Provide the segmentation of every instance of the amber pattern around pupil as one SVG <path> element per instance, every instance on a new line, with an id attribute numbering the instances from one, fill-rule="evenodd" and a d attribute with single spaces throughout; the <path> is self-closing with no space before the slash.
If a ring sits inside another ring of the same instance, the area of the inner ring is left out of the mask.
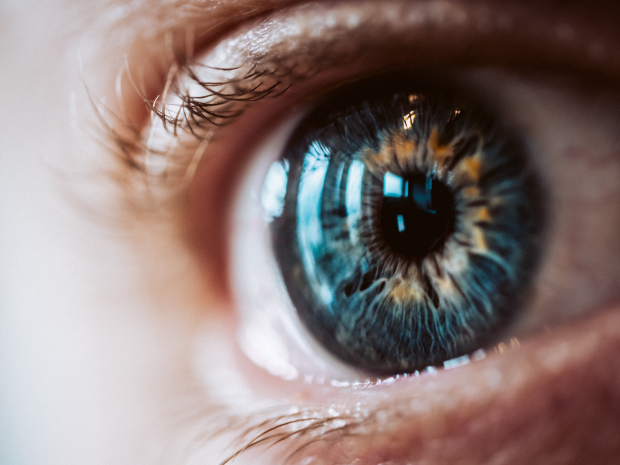
<path id="1" fill-rule="evenodd" d="M 414 92 L 401 91 L 363 100 L 356 95 L 340 104 L 327 104 L 307 117 L 295 133 L 278 164 L 286 167 L 286 186 L 281 212 L 272 222 L 274 250 L 285 284 L 301 321 L 321 344 L 337 357 L 369 373 L 386 374 L 415 371 L 471 352 L 493 340 L 517 313 L 535 269 L 542 220 L 538 182 L 520 143 L 499 125 L 489 113 L 473 103 L 452 97 L 448 91 L 434 89 Z"/>

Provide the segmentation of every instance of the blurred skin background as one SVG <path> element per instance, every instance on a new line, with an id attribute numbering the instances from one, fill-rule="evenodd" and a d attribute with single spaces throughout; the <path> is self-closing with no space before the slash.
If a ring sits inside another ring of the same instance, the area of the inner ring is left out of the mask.
<path id="1" fill-rule="evenodd" d="M 611 155 L 604 170 L 587 172 L 591 177 L 618 171 L 616 87 L 620 70 L 617 6 L 601 2 L 401 2 L 413 13 L 408 38 L 390 49 L 379 36 L 371 65 L 353 59 L 316 74 L 280 97 L 260 102 L 220 133 L 196 167 L 187 159 L 179 170 L 192 176 L 172 176 L 171 187 L 159 178 L 148 196 L 148 177 L 122 157 L 140 150 L 120 151 L 118 141 L 140 141 L 151 119 L 137 88 L 150 101 L 163 94 L 174 64 L 191 57 L 201 58 L 237 32 L 257 29 L 248 44 L 234 45 L 212 62 L 225 69 L 229 57 L 235 67 L 254 43 L 265 43 L 265 53 L 286 53 L 275 46 L 281 33 L 292 44 L 308 42 L 304 54 L 321 43 L 309 40 L 313 21 L 338 2 L 318 2 L 288 15 L 295 2 L 286 0 L 198 1 L 0 0 L 0 430 L 0 464 L 218 464 L 242 450 L 235 463 L 359 464 L 620 464 L 620 319 L 615 301 L 620 295 L 616 271 L 610 264 L 603 298 L 585 298 L 582 307 L 563 322 L 561 302 L 550 320 L 537 319 L 512 348 L 489 349 L 485 360 L 435 374 L 363 387 L 285 380 L 253 364 L 239 349 L 236 335 L 240 318 L 230 280 L 231 215 L 247 167 L 269 135 L 285 125 L 291 108 L 299 108 L 344 80 L 415 60 L 447 67 L 475 65 L 506 70 L 516 89 L 503 102 L 535 100 L 521 86 L 519 66 L 535 62 L 561 76 L 579 76 L 579 84 L 551 97 L 563 119 L 540 138 L 558 154 L 594 151 Z M 370 1 L 348 3 L 335 19 L 346 25 L 334 43 L 348 43 L 362 35 L 346 32 L 357 24 L 341 18 L 368 19 L 368 35 L 397 30 L 404 17 L 375 14 L 381 3 Z M 592 207 L 613 228 L 620 197 L 613 187 L 603 202 Z M 599 293 L 595 277 L 570 284 L 573 302 Z M 616 263 L 619 251 L 611 245 L 601 255 Z M 275 15 L 275 26 L 258 28 L 263 18 Z M 537 108 L 542 121 L 554 112 Z M 590 234 L 584 241 L 604 241 Z M 604 234 L 605 226 L 590 228 Z"/>

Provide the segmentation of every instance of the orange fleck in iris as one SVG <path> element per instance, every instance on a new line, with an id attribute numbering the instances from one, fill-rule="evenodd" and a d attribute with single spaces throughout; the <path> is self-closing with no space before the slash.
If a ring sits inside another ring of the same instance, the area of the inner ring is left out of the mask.
<path id="1" fill-rule="evenodd" d="M 463 189 L 462 192 L 465 197 L 478 197 L 480 196 L 480 192 L 479 188 L 472 186 L 470 186 Z"/>
<path id="2" fill-rule="evenodd" d="M 473 240 L 475 248 L 479 251 L 486 251 L 488 250 L 485 238 L 483 233 L 481 229 L 476 227 L 473 231 Z"/>
<path id="3" fill-rule="evenodd" d="M 368 149 L 364 151 L 364 152 L 361 158 L 365 164 L 367 169 L 371 172 L 375 172 L 379 171 L 380 167 L 388 164 L 390 159 L 387 150 L 382 150 L 378 152 Z"/>
<path id="4" fill-rule="evenodd" d="M 390 293 L 390 297 L 397 303 L 403 303 L 410 300 L 419 300 L 422 294 L 421 290 L 416 286 L 412 286 L 410 282 L 399 280 L 398 284 L 394 286 Z"/>
<path id="5" fill-rule="evenodd" d="M 437 128 L 433 128 L 429 137 L 427 144 L 429 150 L 433 153 L 440 163 L 445 163 L 446 159 L 453 155 L 453 147 L 450 145 L 439 145 L 439 136 Z"/>
<path id="6" fill-rule="evenodd" d="M 481 160 L 477 157 L 468 157 L 461 162 L 462 167 L 472 180 L 478 180 L 480 176 Z"/>
<path id="7" fill-rule="evenodd" d="M 452 281 L 452 279 L 446 278 L 438 278 L 436 282 L 438 286 L 442 291 L 443 292 L 451 292 L 455 290 L 454 285 Z"/>
<path id="8" fill-rule="evenodd" d="M 406 138 L 398 137 L 393 142 L 393 149 L 394 155 L 401 169 L 405 169 L 414 157 L 413 156 L 416 149 L 416 145 L 415 141 Z"/>
<path id="9" fill-rule="evenodd" d="M 476 216 L 477 221 L 485 222 L 490 221 L 490 215 L 489 211 L 487 207 L 483 207 L 478 209 L 477 214 L 477 218 Z"/>

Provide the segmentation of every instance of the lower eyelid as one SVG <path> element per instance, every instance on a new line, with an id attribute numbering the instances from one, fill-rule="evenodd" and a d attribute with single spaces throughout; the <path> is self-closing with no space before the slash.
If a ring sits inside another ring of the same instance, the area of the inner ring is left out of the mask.
<path id="1" fill-rule="evenodd" d="M 244 392 L 231 385 L 225 390 L 208 391 L 218 401 L 250 406 L 246 420 L 246 438 L 265 438 L 248 448 L 240 457 L 262 457 L 269 447 L 280 459 L 300 448 L 301 452 L 285 463 L 297 464 L 311 456 L 320 464 L 343 463 L 354 458 L 362 465 L 374 465 L 385 462 L 397 464 L 420 460 L 430 463 L 464 463 L 489 464 L 499 461 L 510 464 L 536 463 L 544 457 L 547 463 L 582 463 L 613 463 L 620 450 L 620 397 L 620 378 L 616 375 L 620 370 L 620 309 L 615 305 L 602 311 L 595 318 L 563 327 L 550 334 L 544 334 L 509 350 L 500 356 L 490 357 L 457 369 L 397 380 L 376 386 L 336 388 L 326 386 L 312 390 L 280 380 L 262 376 L 246 366 L 241 357 L 226 366 L 237 375 L 222 380 L 252 387 Z M 197 346 L 197 358 L 219 341 L 230 345 L 230 338 L 213 338 L 213 330 L 225 337 L 227 330 L 218 325 L 205 333 L 206 346 Z M 312 425 L 328 420 L 321 429 L 312 430 Z M 248 444 L 248 440 L 239 438 L 238 448 Z M 286 424 L 307 417 L 307 422 Z M 283 442 L 273 443 L 287 435 Z M 197 370 L 210 368 L 207 364 Z"/>
<path id="2" fill-rule="evenodd" d="M 493 455 L 508 444 L 515 444 L 509 463 L 530 463 L 547 454 L 557 453 L 557 440 L 572 437 L 576 440 L 563 453 L 570 453 L 563 463 L 579 463 L 604 459 L 612 460 L 620 446 L 617 436 L 601 449 L 586 442 L 585 436 L 592 433 L 585 424 L 597 431 L 608 432 L 617 428 L 618 406 L 618 378 L 607 370 L 616 363 L 619 348 L 618 307 L 608 309 L 592 321 L 583 322 L 523 344 L 505 356 L 484 360 L 477 366 L 465 367 L 461 373 L 453 372 L 449 374 L 457 384 L 452 386 L 457 402 L 450 395 L 451 388 L 443 389 L 437 384 L 426 391 L 432 391 L 433 404 L 446 411 L 451 411 L 442 428 L 458 436 L 462 434 L 483 448 L 472 453 L 480 463 L 493 462 Z M 434 450 L 439 457 L 446 452 L 456 459 L 458 451 Z M 473 387 L 482 383 L 485 387 L 477 393 Z M 587 403 L 582 403 L 585 391 L 590 393 Z M 463 451 L 473 446 L 462 444 Z M 481 423 L 475 428 L 477 414 Z"/>

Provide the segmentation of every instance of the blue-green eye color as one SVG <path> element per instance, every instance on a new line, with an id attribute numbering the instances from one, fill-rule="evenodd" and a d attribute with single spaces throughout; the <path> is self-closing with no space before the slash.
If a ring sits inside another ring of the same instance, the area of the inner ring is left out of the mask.
<path id="1" fill-rule="evenodd" d="M 522 306 L 540 254 L 543 212 L 541 190 L 524 148 L 484 107 L 443 86 L 414 87 L 403 78 L 349 85 L 314 110 L 298 127 L 277 165 L 287 187 L 270 227 L 274 249 L 288 292 L 302 322 L 325 348 L 347 363 L 371 374 L 385 375 L 420 370 L 469 353 L 496 340 Z"/>

